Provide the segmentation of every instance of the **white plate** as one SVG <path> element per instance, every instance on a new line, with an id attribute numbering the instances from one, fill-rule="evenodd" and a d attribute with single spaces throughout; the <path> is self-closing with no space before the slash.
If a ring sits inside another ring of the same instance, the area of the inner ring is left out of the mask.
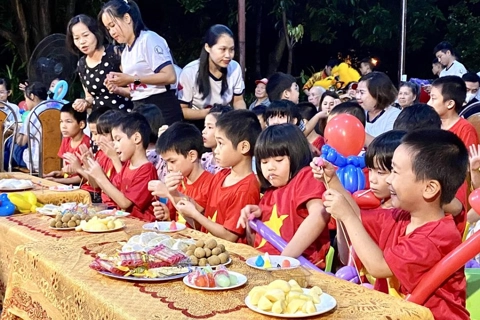
<path id="1" fill-rule="evenodd" d="M 159 278 L 142 278 L 130 276 L 127 277 L 118 275 L 105 271 L 96 271 L 101 274 L 112 278 L 136 282 L 162 282 L 171 280 L 178 279 L 185 277 L 190 271 L 185 273 L 173 275 L 165 277 Z"/>
<path id="2" fill-rule="evenodd" d="M 264 311 L 255 306 L 250 303 L 250 298 L 247 296 L 245 299 L 245 303 L 249 309 L 255 312 L 266 315 L 275 317 L 284 318 L 303 318 L 310 317 L 322 314 L 334 309 L 337 303 L 335 299 L 331 295 L 324 293 L 320 297 L 320 304 L 315 304 L 316 312 L 311 314 L 280 314 Z M 303 293 L 308 293 L 311 289 L 303 289 Z"/>
<path id="3" fill-rule="evenodd" d="M 41 214 L 49 216 L 55 216 L 60 213 L 61 213 L 62 210 L 60 206 L 57 206 L 52 204 L 48 204 L 42 207 L 37 207 L 36 211 Z M 57 210 L 59 212 L 54 212 L 53 210 Z"/>
<path id="4" fill-rule="evenodd" d="M 23 179 L 1 179 L 0 188 L 0 192 L 20 191 L 33 189 L 34 187 L 33 183 L 29 180 Z"/>
<path id="5" fill-rule="evenodd" d="M 258 267 L 255 263 L 258 257 L 259 256 L 250 257 L 252 258 L 247 259 L 246 263 L 247 265 L 256 269 L 263 270 L 267 270 L 271 271 L 282 270 L 294 269 L 300 266 L 300 262 L 297 259 L 285 256 L 275 255 L 269 255 L 272 267 L 270 268 Z M 278 265 L 282 265 L 282 260 L 289 260 L 291 266 L 286 268 L 285 268 L 279 267 L 281 268 L 275 267 Z M 262 255 L 262 259 L 266 256 Z"/>
<path id="6" fill-rule="evenodd" d="M 96 213 L 97 214 L 107 215 L 112 216 L 121 217 L 125 217 L 130 215 L 130 213 L 121 210 L 117 210 L 110 209 L 106 210 L 103 210 Z M 113 215 L 114 210 L 115 212 Z"/>
<path id="7" fill-rule="evenodd" d="M 160 222 L 158 221 L 156 222 L 148 223 L 143 225 L 143 229 L 145 230 L 154 231 L 165 233 L 172 233 L 180 231 L 185 229 L 186 227 L 185 225 L 180 223 L 176 222 L 177 230 L 169 230 L 169 229 L 171 222 L 169 221 L 164 221 Z"/>
<path id="8" fill-rule="evenodd" d="M 237 277 L 237 284 L 229 287 L 199 287 L 193 284 L 189 283 L 187 279 L 188 275 L 183 278 L 183 280 L 184 284 L 191 288 L 196 289 L 210 291 L 219 291 L 228 290 L 239 287 L 243 285 L 247 282 L 247 277 L 242 274 L 235 272 L 231 271 L 227 271 L 230 272 L 228 273 Z"/>
<path id="9" fill-rule="evenodd" d="M 77 190 L 81 187 L 78 186 L 53 186 L 48 189 L 52 191 L 63 192 L 75 191 Z"/>
<path id="10" fill-rule="evenodd" d="M 75 230 L 76 227 L 70 227 L 62 228 L 48 227 L 51 229 L 59 231 L 70 231 Z"/>
<path id="11" fill-rule="evenodd" d="M 106 233 L 116 231 L 124 228 L 125 226 L 125 224 L 122 225 L 122 226 L 112 229 L 108 230 L 96 231 L 91 230 L 87 230 L 83 229 L 83 231 L 90 233 Z"/>

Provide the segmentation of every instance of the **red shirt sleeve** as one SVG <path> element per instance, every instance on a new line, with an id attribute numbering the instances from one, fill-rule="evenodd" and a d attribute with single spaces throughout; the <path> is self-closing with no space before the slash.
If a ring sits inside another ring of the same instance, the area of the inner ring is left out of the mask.
<path id="1" fill-rule="evenodd" d="M 157 180 L 158 178 L 156 170 L 151 163 L 148 163 L 131 172 L 134 175 L 131 177 L 131 181 L 127 189 L 122 191 L 127 198 L 137 207 L 141 210 L 150 207 L 153 201 L 153 197 L 151 193 L 148 189 L 148 182 L 151 180 Z"/>
<path id="2" fill-rule="evenodd" d="M 70 142 L 70 138 L 63 138 L 61 144 L 61 145 L 57 154 L 57 156 L 63 159 L 63 155 L 67 152 Z"/>
<path id="3" fill-rule="evenodd" d="M 237 223 L 240 216 L 241 211 L 247 204 L 256 205 L 260 202 L 260 197 L 258 181 L 256 186 L 255 183 L 250 183 L 248 191 L 236 193 L 234 198 L 229 207 L 225 209 L 226 217 L 222 227 L 238 235 L 244 236 L 245 232 L 245 229 L 241 227 L 237 227 Z"/>
<path id="4" fill-rule="evenodd" d="M 303 210 L 298 210 L 301 206 L 305 204 L 309 201 L 313 199 L 322 199 L 323 193 L 327 190 L 324 184 L 313 177 L 310 167 L 306 167 L 299 172 L 295 178 L 296 181 L 294 189 L 295 191 L 295 205 L 298 213 L 301 213 L 303 211 L 307 213 L 309 211 Z M 307 216 L 300 215 L 304 218 Z"/>

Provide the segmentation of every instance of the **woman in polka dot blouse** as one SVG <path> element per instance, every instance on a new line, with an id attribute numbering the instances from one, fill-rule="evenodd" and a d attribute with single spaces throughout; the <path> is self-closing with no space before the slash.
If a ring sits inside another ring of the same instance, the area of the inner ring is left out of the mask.
<path id="1" fill-rule="evenodd" d="M 106 77 L 111 71 L 116 72 L 120 72 L 120 52 L 117 47 L 112 45 L 104 46 L 104 35 L 100 28 L 96 20 L 88 16 L 82 14 L 76 16 L 70 20 L 67 29 L 67 45 L 71 51 L 77 53 L 79 52 L 84 55 L 79 59 L 77 70 L 85 92 L 85 99 L 75 99 L 73 106 L 77 111 L 83 111 L 89 108 L 95 109 L 101 106 L 105 106 L 115 110 L 130 112 L 134 106 L 129 97 L 125 97 L 110 91 L 104 84 Z"/>

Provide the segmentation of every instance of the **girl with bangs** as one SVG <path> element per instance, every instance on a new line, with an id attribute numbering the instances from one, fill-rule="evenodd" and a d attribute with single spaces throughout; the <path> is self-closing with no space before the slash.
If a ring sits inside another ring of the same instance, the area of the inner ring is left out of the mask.
<path id="1" fill-rule="evenodd" d="M 291 124 L 279 124 L 267 127 L 260 135 L 257 141 L 254 154 L 256 161 L 256 167 L 261 169 L 258 177 L 266 192 L 258 205 L 248 205 L 242 210 L 238 225 L 246 228 L 250 244 L 254 245 L 260 251 L 275 255 L 280 254 L 296 258 L 302 255 L 321 268 L 325 268 L 325 257 L 330 245 L 329 234 L 327 226 L 329 215 L 325 212 L 321 198 L 325 190 L 324 184 L 314 178 L 310 170 L 309 164 L 312 159 L 312 154 L 307 140 L 299 128 Z M 279 236 L 283 238 L 288 244 L 281 253 L 258 234 L 254 234 L 248 226 L 248 218 L 252 215 L 261 220 Z"/>

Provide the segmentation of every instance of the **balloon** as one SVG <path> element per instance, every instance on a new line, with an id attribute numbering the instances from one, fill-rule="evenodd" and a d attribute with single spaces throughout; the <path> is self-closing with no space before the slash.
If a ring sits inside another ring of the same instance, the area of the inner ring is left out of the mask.
<path id="1" fill-rule="evenodd" d="M 345 156 L 354 155 L 358 155 L 364 146 L 365 138 L 365 129 L 361 122 L 354 116 L 347 114 L 339 114 L 330 120 L 327 124 L 324 132 L 325 142 L 327 144 L 334 148 L 337 152 Z"/>
<path id="2" fill-rule="evenodd" d="M 381 204 L 381 200 L 375 197 L 374 193 L 370 190 L 360 190 L 355 192 L 354 192 L 352 196 L 355 201 L 360 208 L 361 209 L 373 209 L 378 208 Z"/>
<path id="3" fill-rule="evenodd" d="M 361 285 L 369 289 L 374 289 L 374 286 L 372 284 L 368 283 L 362 283 Z"/>
<path id="4" fill-rule="evenodd" d="M 34 212 L 36 211 L 37 198 L 33 192 L 27 191 L 29 192 L 15 193 L 8 194 L 8 198 L 16 207 L 21 213 L 25 213 Z"/>
<path id="5" fill-rule="evenodd" d="M 350 164 L 349 164 L 345 167 L 344 174 L 344 183 L 345 189 L 352 193 L 359 189 L 358 188 L 357 168 Z"/>
<path id="6" fill-rule="evenodd" d="M 18 105 L 18 106 L 20 110 L 24 110 L 24 112 L 27 108 L 26 101 L 25 100 L 21 101 Z"/>
<path id="7" fill-rule="evenodd" d="M 54 96 L 53 95 L 53 100 L 61 101 L 64 98 L 68 92 L 68 83 L 64 80 L 60 80 L 55 86 L 53 90 Z"/>
<path id="8" fill-rule="evenodd" d="M 8 199 L 2 199 L 0 203 L 0 216 L 8 216 L 12 215 L 15 211 L 15 207 Z"/>
<path id="9" fill-rule="evenodd" d="M 351 281 L 354 282 L 359 283 L 358 274 L 356 270 L 353 266 L 346 266 L 341 268 L 336 272 L 335 276 L 338 278 L 349 281 L 354 280 L 358 280 L 356 281 Z"/>
<path id="10" fill-rule="evenodd" d="M 261 236 L 278 250 L 283 251 L 287 244 L 287 242 L 275 233 L 262 222 L 259 219 L 249 220 L 249 224 L 252 229 L 261 235 Z M 300 255 L 297 259 L 300 261 L 301 265 L 305 266 L 314 270 L 324 272 L 304 257 Z"/>
<path id="11" fill-rule="evenodd" d="M 476 212 L 480 214 L 480 187 L 479 189 L 475 189 L 470 195 L 469 198 L 469 202 L 471 206 Z"/>
<path id="12" fill-rule="evenodd" d="M 469 261 L 468 261 L 465 266 L 465 268 L 480 268 L 480 264 L 474 259 L 473 259 Z"/>

